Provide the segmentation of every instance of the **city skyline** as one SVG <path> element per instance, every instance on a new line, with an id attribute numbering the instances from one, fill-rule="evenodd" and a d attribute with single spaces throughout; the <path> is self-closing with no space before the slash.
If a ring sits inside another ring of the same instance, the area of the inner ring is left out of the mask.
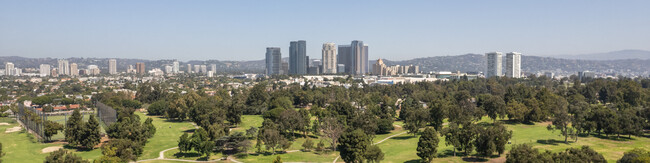
<path id="1" fill-rule="evenodd" d="M 70 2 L 66 3 L 42 1 L 2 1 L 0 5 L 0 13 L 7 25 L 0 28 L 0 56 L 49 57 L 59 58 L 80 57 L 160 59 L 199 60 L 263 60 L 261 47 L 278 46 L 287 54 L 289 49 L 285 41 L 301 39 L 311 42 L 306 48 L 307 54 L 319 54 L 322 43 L 359 39 L 374 46 L 371 59 L 383 58 L 390 60 L 401 60 L 434 56 L 457 55 L 470 53 L 479 54 L 497 49 L 508 51 L 519 51 L 531 56 L 543 56 L 569 54 L 585 54 L 630 49 L 650 50 L 646 43 L 650 41 L 650 23 L 645 16 L 650 14 L 643 6 L 650 6 L 650 1 L 627 1 L 607 2 L 579 1 L 563 2 L 553 1 L 535 2 L 497 1 L 472 3 L 416 1 L 402 2 L 382 1 L 374 3 L 360 2 L 333 3 L 329 2 L 308 2 L 284 1 L 251 3 L 247 1 L 197 3 L 140 1 L 136 2 Z M 301 11 L 300 24 L 288 18 L 292 13 L 290 9 Z M 330 7 L 338 7 L 342 12 L 331 12 Z M 498 8 L 492 12 L 484 12 L 488 8 Z M 347 15 L 362 15 L 363 19 Z M 333 23 L 347 26 L 324 25 Z M 481 24 L 498 24 L 492 27 Z M 36 22 L 47 23 L 44 27 Z M 312 60 L 321 56 L 313 55 Z M 495 38 L 500 41 L 487 41 Z"/>

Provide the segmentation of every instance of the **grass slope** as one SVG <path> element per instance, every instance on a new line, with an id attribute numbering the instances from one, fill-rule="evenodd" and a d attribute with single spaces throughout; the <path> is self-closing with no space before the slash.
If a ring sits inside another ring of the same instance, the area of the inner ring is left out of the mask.
<path id="1" fill-rule="evenodd" d="M 159 116 L 147 116 L 139 112 L 134 113 L 139 116 L 142 122 L 143 122 L 149 117 L 153 118 L 153 123 L 156 128 L 156 132 L 154 136 L 150 139 L 148 141 L 143 150 L 143 154 L 138 158 L 140 160 L 157 158 L 160 152 L 166 149 L 177 147 L 179 137 L 185 132 L 193 131 L 194 129 L 193 125 L 189 122 L 183 122 L 169 121 Z"/>

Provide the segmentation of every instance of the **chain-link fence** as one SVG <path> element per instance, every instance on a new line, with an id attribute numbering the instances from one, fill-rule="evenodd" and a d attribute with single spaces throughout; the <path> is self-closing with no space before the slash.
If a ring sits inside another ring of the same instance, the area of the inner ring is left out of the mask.
<path id="1" fill-rule="evenodd" d="M 18 107 L 18 111 L 16 114 L 16 119 L 30 132 L 34 133 L 41 141 L 44 136 L 44 127 L 42 122 L 46 121 L 47 119 L 47 115 L 40 111 L 35 109 L 34 107 L 30 107 L 19 104 Z"/>
<path id="2" fill-rule="evenodd" d="M 100 102 L 96 102 L 97 113 L 99 118 L 105 125 L 105 126 L 109 126 L 117 121 L 117 114 L 116 110 Z"/>

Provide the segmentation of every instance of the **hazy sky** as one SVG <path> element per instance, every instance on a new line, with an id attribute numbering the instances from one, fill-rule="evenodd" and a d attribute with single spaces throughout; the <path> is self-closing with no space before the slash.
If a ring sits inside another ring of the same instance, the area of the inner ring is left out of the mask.
<path id="1" fill-rule="evenodd" d="M 322 43 L 348 44 L 353 40 L 360 40 L 369 45 L 369 59 L 384 58 L 399 60 L 433 56 L 500 51 L 518 51 L 526 55 L 582 54 L 630 49 L 650 50 L 650 0 L 631 1 L 623 0 L 556 0 L 531 1 L 525 0 L 502 1 L 488 0 L 466 1 L 459 0 L 447 1 L 424 0 L 356 1 L 269 0 L 185 1 L 174 0 L 100 1 L 91 0 L 63 1 L 0 0 L 0 56 L 51 57 L 105 57 L 188 60 L 193 59 L 244 60 L 263 59 L 266 46 L 282 47 L 282 57 L 288 57 L 289 42 L 293 40 L 306 40 L 309 58 L 321 58 Z"/>

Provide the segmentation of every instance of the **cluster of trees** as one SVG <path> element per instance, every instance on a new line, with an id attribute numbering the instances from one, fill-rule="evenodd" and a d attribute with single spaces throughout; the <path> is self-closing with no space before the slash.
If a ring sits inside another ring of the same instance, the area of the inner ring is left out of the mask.
<path id="1" fill-rule="evenodd" d="M 59 150 L 52 152 L 46 158 L 44 162 L 47 163 L 89 163 L 89 161 L 85 160 L 71 152 L 66 151 L 68 150 L 63 149 L 59 149 Z"/>
<path id="2" fill-rule="evenodd" d="M 583 146 L 580 148 L 569 148 L 563 151 L 555 153 L 549 151 L 541 152 L 533 148 L 529 145 L 525 144 L 519 145 L 514 145 L 506 157 L 506 163 L 534 162 L 547 162 L 551 163 L 556 162 L 584 162 L 603 163 L 607 162 L 602 155 L 596 152 L 588 146 Z"/>
<path id="3" fill-rule="evenodd" d="M 152 118 L 148 118 L 141 124 L 139 116 L 135 115 L 133 109 L 127 109 L 123 108 L 123 109 L 118 110 L 118 120 L 106 128 L 106 132 L 110 140 L 108 143 L 102 146 L 103 157 L 99 159 L 103 161 L 110 160 L 119 160 L 122 162 L 134 161 L 142 154 L 143 148 L 149 138 L 153 137 L 156 131 Z"/>
<path id="4" fill-rule="evenodd" d="M 69 119 L 67 120 L 65 130 L 65 139 L 69 146 L 78 147 L 89 149 L 93 149 L 97 145 L 99 144 L 101 139 L 100 128 L 98 120 L 92 115 L 89 116 L 88 122 L 83 122 L 83 117 L 80 113 L 78 109 L 75 109 Z M 52 133 L 56 134 L 56 132 L 47 132 L 48 130 L 52 130 L 61 129 L 60 126 L 55 125 L 54 122 L 48 121 L 46 124 L 46 135 L 48 138 L 52 136 L 52 134 L 47 134 L 48 133 Z"/>
<path id="5" fill-rule="evenodd" d="M 650 151 L 645 150 L 643 149 L 637 148 L 630 151 L 624 153 L 624 155 L 621 159 L 616 162 L 618 163 L 639 163 L 650 162 Z"/>

